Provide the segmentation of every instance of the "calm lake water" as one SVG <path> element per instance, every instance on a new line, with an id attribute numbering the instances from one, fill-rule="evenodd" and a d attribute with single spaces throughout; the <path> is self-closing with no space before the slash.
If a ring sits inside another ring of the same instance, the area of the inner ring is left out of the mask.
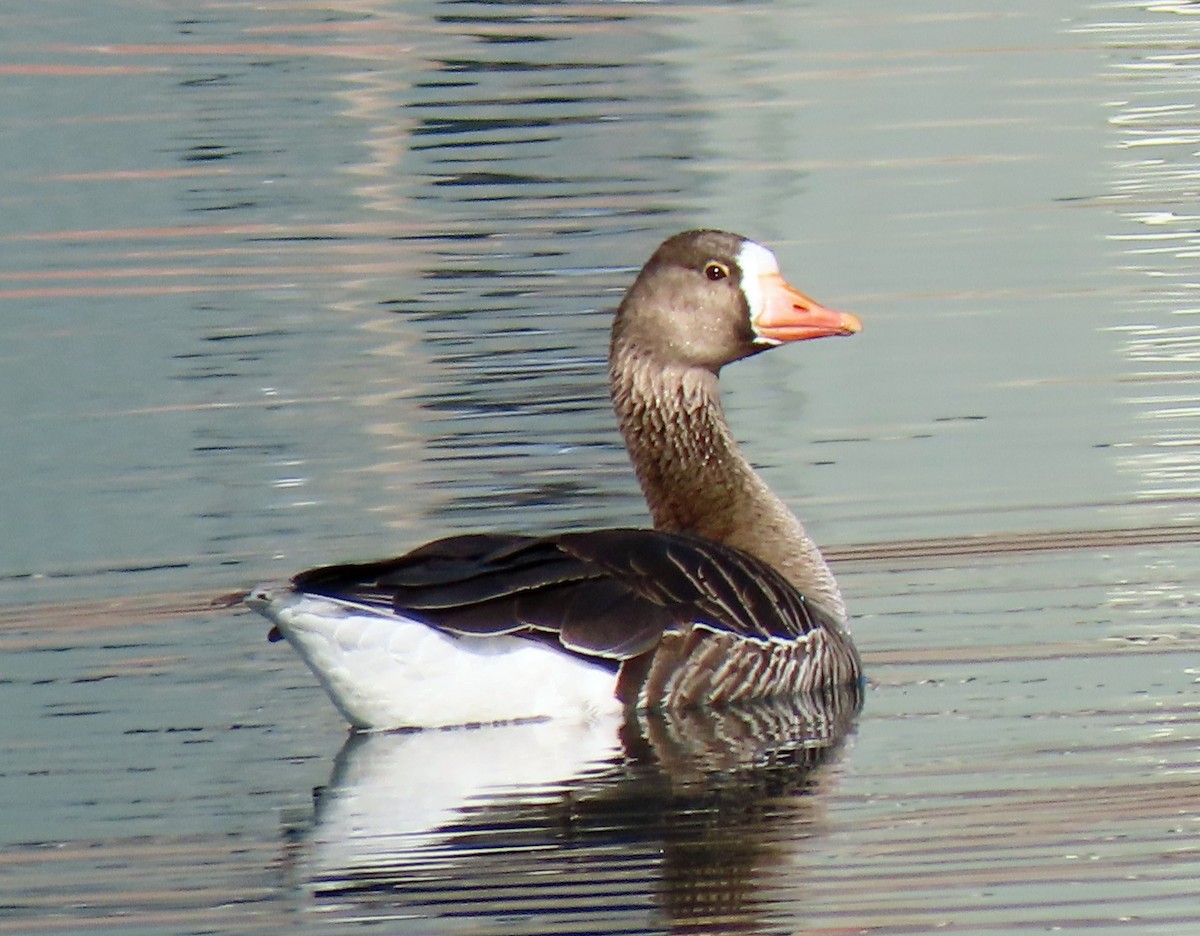
<path id="1" fill-rule="evenodd" d="M 751 3 L 214 2 L 23 0 L 0 17 L 0 933 L 317 933 L 357 924 L 411 934 L 1196 932 L 1200 906 L 1200 9 L 1194 3 L 1073 0 Z M 871 679 L 861 703 L 598 726 L 515 726 L 352 739 L 312 677 L 257 616 L 215 602 L 221 595 L 322 562 L 378 557 L 460 529 L 543 530 L 646 522 L 608 407 L 603 368 L 610 311 L 644 257 L 669 233 L 699 225 L 735 229 L 775 248 L 789 280 L 865 321 L 861 336 L 777 351 L 726 372 L 727 413 L 752 458 L 831 552 Z"/>

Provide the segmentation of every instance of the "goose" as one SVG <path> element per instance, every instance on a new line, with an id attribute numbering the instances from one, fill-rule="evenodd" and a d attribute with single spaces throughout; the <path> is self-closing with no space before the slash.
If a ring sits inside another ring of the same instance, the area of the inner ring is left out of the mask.
<path id="1" fill-rule="evenodd" d="M 649 509 L 654 528 L 617 528 L 543 535 L 483 533 L 440 538 L 394 559 L 312 568 L 281 584 L 259 585 L 245 601 L 271 621 L 270 640 L 286 639 L 312 671 L 340 713 L 357 730 L 428 728 L 568 717 L 584 721 L 635 709 L 672 710 L 802 696 L 860 684 L 863 675 L 838 584 L 820 551 L 800 522 L 744 457 L 723 415 L 717 378 L 723 366 L 789 342 L 858 333 L 862 325 L 854 315 L 824 308 L 785 282 L 773 252 L 753 240 L 714 229 L 675 234 L 658 247 L 625 293 L 612 322 L 609 367 L 611 397 L 619 428 Z"/>

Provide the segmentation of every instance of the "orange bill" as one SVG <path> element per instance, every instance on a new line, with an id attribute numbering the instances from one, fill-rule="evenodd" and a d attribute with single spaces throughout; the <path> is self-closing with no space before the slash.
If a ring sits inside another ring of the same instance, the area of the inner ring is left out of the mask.
<path id="1" fill-rule="evenodd" d="M 762 339 L 773 344 L 839 335 L 852 335 L 862 330 L 862 324 L 855 315 L 826 308 L 792 287 L 777 273 L 760 275 L 759 280 L 762 307 L 752 319 L 753 330 Z"/>

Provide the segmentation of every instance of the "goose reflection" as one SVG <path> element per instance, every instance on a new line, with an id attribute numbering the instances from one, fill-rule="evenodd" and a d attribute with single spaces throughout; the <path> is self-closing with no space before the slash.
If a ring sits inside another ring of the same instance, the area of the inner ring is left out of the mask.
<path id="1" fill-rule="evenodd" d="M 638 713 L 581 727 L 552 721 L 453 730 L 352 734 L 337 756 L 330 783 L 316 792 L 312 820 L 295 834 L 289 853 L 289 870 L 324 921 L 389 921 L 389 931 L 429 933 L 707 930 L 764 932 L 763 914 L 781 899 L 796 899 L 786 865 L 820 818 L 821 797 L 815 796 L 857 715 L 861 693 L 850 687 L 806 698 L 722 710 Z"/>

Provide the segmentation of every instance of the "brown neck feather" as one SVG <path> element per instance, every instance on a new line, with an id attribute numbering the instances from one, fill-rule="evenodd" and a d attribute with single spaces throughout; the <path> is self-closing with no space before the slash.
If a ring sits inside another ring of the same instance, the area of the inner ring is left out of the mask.
<path id="1" fill-rule="evenodd" d="M 656 529 L 700 535 L 748 551 L 777 569 L 805 595 L 844 619 L 846 610 L 838 587 L 818 548 L 786 505 L 770 490 L 741 453 L 723 416 L 716 374 L 705 369 L 665 364 L 615 343 L 609 365 L 614 410 Z"/>

